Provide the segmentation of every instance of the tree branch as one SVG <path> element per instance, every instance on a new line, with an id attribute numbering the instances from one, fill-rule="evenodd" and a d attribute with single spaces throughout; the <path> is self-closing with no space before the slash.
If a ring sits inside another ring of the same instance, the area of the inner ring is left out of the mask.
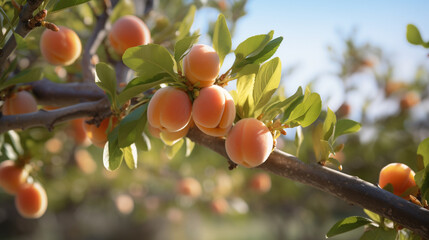
<path id="1" fill-rule="evenodd" d="M 33 28 L 29 26 L 29 20 L 33 17 L 33 13 L 41 4 L 44 0 L 28 0 L 22 9 L 19 15 L 19 22 L 16 28 L 15 27 L 15 32 L 24 38 Z M 16 49 L 17 43 L 14 35 L 12 35 L 1 50 L 0 53 L 0 72 L 3 72 L 4 65 L 7 59 L 11 53 Z"/>
<path id="2" fill-rule="evenodd" d="M 317 164 L 306 164 L 294 156 L 288 154 L 276 149 L 270 156 L 266 162 L 258 167 L 275 174 L 314 187 L 331 194 L 347 202 L 361 207 L 367 209 L 396 222 L 420 235 L 425 239 L 429 239 L 429 210 L 418 206 L 401 198 L 370 183 L 353 176 L 348 175 Z M 229 159 L 226 152 L 224 139 L 207 136 L 194 127 L 190 131 L 187 136 L 193 141 L 212 150 Z"/>

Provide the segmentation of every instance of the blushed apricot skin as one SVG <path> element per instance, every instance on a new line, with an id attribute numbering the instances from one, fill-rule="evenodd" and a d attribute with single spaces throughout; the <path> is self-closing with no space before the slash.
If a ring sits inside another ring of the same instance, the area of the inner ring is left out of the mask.
<path id="1" fill-rule="evenodd" d="M 84 127 L 85 121 L 84 123 L 84 118 L 77 118 L 79 119 L 74 119 L 71 121 L 72 129 L 72 134 L 74 139 L 77 144 L 83 144 L 87 138 L 87 135 L 85 130 Z"/>
<path id="2" fill-rule="evenodd" d="M 120 55 L 124 53 L 127 48 L 133 47 L 150 43 L 151 39 L 151 35 L 149 30 L 145 23 L 140 19 L 138 17 L 129 15 L 122 17 L 115 22 L 108 36 L 110 44 L 115 51 Z"/>
<path id="3" fill-rule="evenodd" d="M 195 123 L 198 128 L 207 135 L 219 137 L 227 135 L 227 134 L 230 129 L 235 118 L 236 111 L 234 102 L 232 96 L 224 88 L 214 85 L 202 89 L 193 104 L 192 111 L 192 115 Z"/>
<path id="4" fill-rule="evenodd" d="M 253 191 L 260 193 L 264 193 L 268 192 L 271 188 L 271 178 L 268 174 L 264 173 L 258 173 L 251 178 L 250 182 L 250 186 Z"/>
<path id="5" fill-rule="evenodd" d="M 28 171 L 26 170 L 22 167 L 16 165 L 14 161 L 10 160 L 5 160 L 7 161 L 3 161 L 0 165 L 0 185 L 4 190 L 5 191 L 10 194 L 16 194 L 18 191 L 23 185 L 25 183 L 28 176 Z"/>
<path id="6" fill-rule="evenodd" d="M 202 191 L 201 185 L 200 184 L 196 179 L 189 177 L 180 180 L 177 185 L 177 189 L 178 193 L 185 196 L 194 197 L 198 197 L 201 195 Z"/>
<path id="7" fill-rule="evenodd" d="M 24 114 L 34 112 L 38 111 L 37 110 L 37 103 L 33 95 L 26 91 L 21 91 L 19 92 L 13 93 L 11 96 L 5 99 L 2 109 L 2 114 L 5 115 L 11 115 Z"/>
<path id="8" fill-rule="evenodd" d="M 40 218 L 46 211 L 48 203 L 47 195 L 45 189 L 38 183 L 28 183 L 23 185 L 17 194 L 15 200 L 15 204 L 17 209 L 21 216 L 28 218 Z"/>
<path id="9" fill-rule="evenodd" d="M 183 91 L 172 87 L 166 87 L 158 90 L 153 96 L 148 105 L 147 114 L 148 121 L 150 125 L 161 130 L 166 130 L 170 132 L 177 132 L 181 130 L 187 126 L 191 119 L 192 108 L 192 104 L 190 100 L 188 95 Z"/>
<path id="10" fill-rule="evenodd" d="M 88 138 L 89 138 L 93 145 L 94 145 L 98 147 L 103 148 L 107 141 L 108 133 L 106 132 L 109 126 L 110 118 L 105 118 L 100 124 L 98 128 L 95 124 L 88 124 L 84 121 L 84 129 Z M 112 117 L 112 125 L 110 130 L 111 130 L 116 126 L 117 122 L 117 121 L 116 117 Z"/>
<path id="11" fill-rule="evenodd" d="M 214 49 L 209 46 L 201 44 L 197 44 L 192 47 L 190 51 L 183 59 L 183 71 L 187 79 L 193 84 L 199 83 L 198 87 L 207 87 L 213 85 L 214 82 L 219 73 L 220 69 L 220 60 L 218 55 Z"/>
<path id="12" fill-rule="evenodd" d="M 40 42 L 40 47 L 42 55 L 46 60 L 48 62 L 53 65 L 57 65 L 66 66 L 72 64 L 80 56 L 82 49 L 81 41 L 76 33 L 72 30 L 64 26 L 60 26 L 58 32 L 47 29 L 42 34 Z"/>
<path id="13" fill-rule="evenodd" d="M 273 137 L 271 133 L 264 123 L 256 119 L 250 118 L 246 118 L 240 120 L 233 126 L 228 135 L 225 142 L 226 151 L 230 159 L 237 164 L 249 168 L 255 167 L 266 161 L 272 150 L 273 146 Z"/>
<path id="14" fill-rule="evenodd" d="M 379 180 L 379 187 L 383 188 L 390 183 L 393 187 L 394 190 L 393 193 L 398 196 L 401 196 L 408 188 L 416 186 L 414 178 L 415 172 L 406 165 L 401 163 L 391 163 L 386 166 L 380 171 Z M 410 194 L 416 196 L 417 192 L 414 192 Z M 408 200 L 409 196 L 402 197 Z"/>

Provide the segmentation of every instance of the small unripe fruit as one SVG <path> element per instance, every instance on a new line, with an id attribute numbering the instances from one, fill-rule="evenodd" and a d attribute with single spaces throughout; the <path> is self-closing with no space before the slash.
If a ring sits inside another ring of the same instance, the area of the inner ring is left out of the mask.
<path id="1" fill-rule="evenodd" d="M 28 171 L 24 168 L 16 165 L 14 161 L 10 160 L 5 160 L 7 161 L 3 161 L 0 165 L 0 185 L 7 193 L 12 194 L 16 194 L 18 191 L 26 181 L 28 176 Z"/>
<path id="2" fill-rule="evenodd" d="M 264 173 L 258 173 L 251 178 L 250 182 L 250 186 L 253 191 L 260 193 L 264 193 L 268 192 L 271 188 L 271 178 L 268 174 Z"/>
<path id="3" fill-rule="evenodd" d="M 37 104 L 35 99 L 32 94 L 26 91 L 21 91 L 14 93 L 9 97 L 5 99 L 2 109 L 2 114 L 5 115 L 11 115 L 24 114 L 34 112 L 38 111 L 37 110 Z"/>
<path id="4" fill-rule="evenodd" d="M 180 195 L 182 195 L 195 198 L 200 196 L 202 192 L 202 189 L 200 184 L 196 179 L 189 177 L 180 180 L 177 185 L 177 190 Z"/>
<path id="5" fill-rule="evenodd" d="M 183 59 L 183 71 L 188 80 L 193 84 L 199 84 L 198 87 L 207 87 L 213 85 L 214 82 L 219 73 L 220 69 L 220 60 L 218 55 L 216 51 L 212 47 L 205 45 L 201 44 L 197 44 L 192 47 L 190 51 Z"/>
<path id="6" fill-rule="evenodd" d="M 117 123 L 117 119 L 116 117 L 112 117 L 110 118 L 106 118 L 102 121 L 98 127 L 94 124 L 88 124 L 84 121 L 84 129 L 88 137 L 93 144 L 94 145 L 98 147 L 103 148 L 107 141 L 108 134 L 107 130 L 111 131 L 116 125 Z M 108 129 L 109 125 L 110 119 L 112 119 L 111 129 Z"/>
<path id="7" fill-rule="evenodd" d="M 225 136 L 228 132 L 231 127 L 233 122 L 235 118 L 236 111 L 234 102 L 232 96 L 223 88 L 215 85 L 201 89 L 199 96 L 195 100 L 193 104 L 192 111 L 193 118 L 196 125 L 201 131 L 208 135 L 213 136 Z"/>
<path id="8" fill-rule="evenodd" d="M 45 212 L 47 208 L 48 202 L 47 195 L 45 189 L 38 183 L 28 183 L 24 185 L 18 192 L 15 199 L 15 204 L 17 209 L 21 216 L 28 218 L 40 218 Z"/>
<path id="9" fill-rule="evenodd" d="M 391 163 L 386 166 L 380 171 L 379 180 L 379 187 L 383 188 L 390 183 L 393 187 L 393 193 L 398 196 L 401 196 L 408 188 L 416 186 L 414 178 L 415 172 L 406 165 L 401 163 Z M 416 196 L 417 191 L 409 194 Z M 404 196 L 405 199 L 409 199 L 409 196 Z"/>
<path id="10" fill-rule="evenodd" d="M 66 66 L 71 64 L 80 56 L 82 48 L 81 42 L 77 34 L 72 30 L 64 26 L 60 26 L 59 31 L 55 32 L 51 30 L 47 29 L 42 34 L 40 42 L 40 46 L 41 52 L 46 61 L 53 65 L 59 65 Z"/>
<path id="11" fill-rule="evenodd" d="M 183 129 L 187 126 L 191 119 L 192 104 L 190 100 L 188 95 L 183 91 L 172 87 L 166 87 L 160 89 L 154 94 L 149 103 L 147 111 L 148 121 L 151 126 L 157 128 L 161 130 L 166 130 L 170 132 L 175 132 L 179 131 Z"/>
<path id="12" fill-rule="evenodd" d="M 273 145 L 273 137 L 269 129 L 265 125 L 264 123 L 256 119 L 250 118 L 246 118 L 240 120 L 233 126 L 228 135 L 225 143 L 226 151 L 230 159 L 235 163 L 243 166 L 249 168 L 255 167 L 265 162 L 272 151 Z"/>
<path id="13" fill-rule="evenodd" d="M 110 43 L 112 47 L 118 54 L 122 55 L 128 48 L 146 44 L 150 43 L 151 39 L 151 35 L 149 30 L 145 23 L 139 18 L 135 16 L 129 15 L 120 18 L 114 23 L 110 32 L 108 36 Z"/>

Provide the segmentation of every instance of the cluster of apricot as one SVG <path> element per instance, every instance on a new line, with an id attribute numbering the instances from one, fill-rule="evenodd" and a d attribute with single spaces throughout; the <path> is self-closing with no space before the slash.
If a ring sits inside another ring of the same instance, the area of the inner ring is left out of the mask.
<path id="1" fill-rule="evenodd" d="M 11 160 L 5 160 L 0 165 L 0 187 L 2 187 L 4 191 L 10 194 L 15 195 L 15 205 L 20 215 L 26 218 L 38 218 L 42 216 L 45 212 L 48 204 L 46 191 L 39 182 L 29 182 L 29 173 L 25 166 L 20 165 Z"/>
<path id="2" fill-rule="evenodd" d="M 273 135 L 263 122 L 252 118 L 241 119 L 233 126 L 236 115 L 234 100 L 227 90 L 214 84 L 220 71 L 220 62 L 219 57 L 215 50 L 208 45 L 198 44 L 192 47 L 189 52 L 183 59 L 183 72 L 190 86 L 199 88 L 199 94 L 195 94 L 193 103 L 188 95 L 193 95 L 185 90 L 171 86 L 164 87 L 156 91 L 149 103 L 147 112 L 149 132 L 155 137 L 162 139 L 167 145 L 171 145 L 178 141 L 188 133 L 190 127 L 194 124 L 205 134 L 216 137 L 226 137 L 226 151 L 232 161 L 246 167 L 254 167 L 259 165 L 267 159 L 273 148 Z"/>
<path id="3" fill-rule="evenodd" d="M 382 168 L 379 175 L 379 186 L 384 189 L 389 183 L 393 189 L 393 193 L 396 195 L 408 200 L 410 199 L 410 195 L 413 196 L 417 196 L 418 190 L 416 187 L 416 183 L 414 178 L 415 172 L 411 168 L 404 164 L 400 163 L 391 163 Z"/>

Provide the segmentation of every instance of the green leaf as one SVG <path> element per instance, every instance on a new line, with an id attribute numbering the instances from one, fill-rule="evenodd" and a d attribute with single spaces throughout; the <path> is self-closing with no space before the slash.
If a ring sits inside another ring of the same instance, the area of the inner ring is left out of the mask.
<path id="1" fill-rule="evenodd" d="M 334 112 L 328 107 L 327 115 L 326 116 L 323 127 L 323 139 L 325 140 L 329 140 L 329 139 L 332 135 L 333 134 L 336 123 L 336 116 Z"/>
<path id="2" fill-rule="evenodd" d="M 132 144 L 136 139 L 136 137 L 142 133 L 147 121 L 147 117 L 146 112 L 147 108 L 147 104 L 144 104 L 133 111 L 123 118 L 119 124 L 118 129 L 119 127 L 118 138 L 118 147 L 122 148 L 126 147 Z"/>
<path id="3" fill-rule="evenodd" d="M 339 136 L 346 134 L 354 133 L 360 130 L 361 126 L 361 124 L 352 120 L 346 119 L 341 119 L 337 121 L 337 123 L 335 129 L 334 139 L 335 139 Z"/>
<path id="4" fill-rule="evenodd" d="M 213 36 L 213 46 L 219 56 L 221 66 L 223 62 L 225 57 L 231 50 L 232 43 L 231 39 L 231 35 L 228 28 L 224 15 L 220 14 L 215 24 Z"/>
<path id="5" fill-rule="evenodd" d="M 365 225 L 373 222 L 373 221 L 367 218 L 362 217 L 358 216 L 351 216 L 339 221 L 330 229 L 326 235 L 327 238 L 332 237 L 336 235 L 350 231 Z"/>
<path id="6" fill-rule="evenodd" d="M 420 188 L 421 195 L 422 201 L 427 200 L 429 200 L 429 166 L 428 164 L 425 168 L 417 172 L 416 173 L 414 177 L 416 183 Z"/>
<path id="7" fill-rule="evenodd" d="M 19 135 L 13 130 L 11 130 L 6 133 L 9 135 L 12 144 L 15 149 L 17 154 L 19 155 L 23 155 L 24 154 L 24 150 L 21 143 Z"/>
<path id="8" fill-rule="evenodd" d="M 239 69 L 243 66 L 250 64 L 260 64 L 272 57 L 277 50 L 281 43 L 283 39 L 283 37 L 278 37 L 278 38 L 271 40 L 264 48 L 264 49 L 255 56 L 247 58 L 235 66 Z"/>
<path id="9" fill-rule="evenodd" d="M 380 223 L 381 219 L 379 215 L 369 210 L 365 209 L 364 208 L 364 212 L 374 221 L 378 223 Z"/>
<path id="10" fill-rule="evenodd" d="M 174 48 L 174 58 L 177 64 L 178 63 L 179 63 L 181 59 L 185 56 L 190 48 L 197 42 L 200 35 L 193 35 L 180 39 L 182 40 L 177 41 Z"/>
<path id="11" fill-rule="evenodd" d="M 392 229 L 388 229 L 387 231 L 382 228 L 370 228 L 369 230 L 364 232 L 365 233 L 361 236 L 360 240 L 373 240 L 396 239 L 396 230 Z"/>
<path id="12" fill-rule="evenodd" d="M 186 146 L 186 151 L 185 156 L 188 157 L 190 156 L 195 146 L 195 142 L 194 142 L 188 138 L 185 138 Z"/>
<path id="13" fill-rule="evenodd" d="M 429 42 L 424 42 L 418 29 L 415 25 L 411 24 L 408 24 L 407 27 L 407 32 L 406 34 L 408 42 L 415 45 L 421 45 L 425 47 L 425 48 L 429 48 Z"/>
<path id="14" fill-rule="evenodd" d="M 296 129 L 296 131 L 294 143 L 296 147 L 297 151 L 296 149 L 296 157 L 300 156 L 299 155 L 300 149 L 304 139 L 304 135 L 302 129 L 302 127 L 298 126 Z"/>
<path id="15" fill-rule="evenodd" d="M 321 109 L 321 99 L 319 95 L 320 94 L 307 92 L 305 93 L 303 102 L 296 106 L 292 111 L 287 122 L 295 122 L 299 124 L 303 127 L 306 127 L 313 123 L 318 117 L 320 115 Z M 322 137 L 323 139 L 323 134 Z"/>
<path id="16" fill-rule="evenodd" d="M 151 144 L 150 139 L 144 132 L 142 134 L 137 136 L 136 138 L 136 142 L 135 143 L 138 149 L 142 151 L 150 151 L 151 147 Z"/>
<path id="17" fill-rule="evenodd" d="M 168 159 L 170 159 L 174 158 L 174 157 L 178 152 L 181 148 L 183 146 L 184 142 L 183 138 L 181 139 L 173 145 L 171 146 L 167 146 L 167 155 Z"/>
<path id="18" fill-rule="evenodd" d="M 320 123 L 313 129 L 312 136 L 313 148 L 316 159 L 319 162 L 328 160 L 331 150 L 330 146 L 328 142 L 324 140 L 322 140 L 323 132 L 323 127 L 322 123 Z"/>
<path id="19" fill-rule="evenodd" d="M 116 170 L 121 164 L 124 156 L 122 150 L 119 148 L 118 143 L 118 132 L 119 128 L 117 127 L 116 127 L 109 133 L 108 138 L 108 142 L 105 144 L 103 152 L 103 164 L 106 169 L 110 171 Z"/>
<path id="20" fill-rule="evenodd" d="M 15 41 L 16 39 L 17 47 L 15 48 L 20 49 L 24 49 L 28 47 L 26 42 L 24 38 L 20 35 L 16 33 L 14 33 Z"/>
<path id="21" fill-rule="evenodd" d="M 187 14 L 182 21 L 179 26 L 178 33 L 179 33 L 176 39 L 180 40 L 188 35 L 191 27 L 193 23 L 196 10 L 196 6 L 195 5 L 191 5 Z"/>
<path id="22" fill-rule="evenodd" d="M 255 78 L 254 74 L 250 75 L 246 75 L 239 78 L 238 77 L 237 84 L 237 96 L 235 100 L 234 101 L 236 104 L 237 112 L 241 118 L 246 118 L 250 116 L 250 113 L 254 107 L 253 96 L 252 96 Z"/>
<path id="23" fill-rule="evenodd" d="M 385 185 L 382 189 L 387 191 L 391 193 L 394 193 L 394 188 L 392 184 L 390 183 L 389 183 Z"/>
<path id="24" fill-rule="evenodd" d="M 253 36 L 247 39 L 238 45 L 234 52 L 236 56 L 236 62 L 242 60 L 247 57 L 252 57 L 257 55 L 264 49 L 268 42 L 272 39 L 274 33 L 275 32 L 271 31 L 267 34 L 265 34 Z"/>
<path id="25" fill-rule="evenodd" d="M 261 68 L 256 76 L 253 92 L 253 96 L 255 108 L 254 107 L 255 112 L 258 110 L 262 110 L 266 103 L 268 103 L 271 97 L 277 89 L 280 83 L 281 77 L 281 63 L 279 58 L 275 58 L 261 66 Z"/>
<path id="26" fill-rule="evenodd" d="M 135 96 L 146 91 L 163 83 L 168 83 L 173 81 L 173 80 L 168 74 L 164 73 L 161 73 L 154 76 L 146 77 L 148 76 L 140 76 L 135 78 L 129 82 L 119 95 L 118 98 L 119 104 L 122 105 Z"/>
<path id="27" fill-rule="evenodd" d="M 334 158 L 329 157 L 328 159 L 327 157 L 327 162 L 328 162 L 337 168 L 341 171 L 342 171 L 342 166 L 341 162 Z"/>
<path id="28" fill-rule="evenodd" d="M 136 169 L 137 167 L 137 162 L 138 158 L 137 153 L 137 149 L 135 144 L 130 144 L 132 145 L 122 148 L 122 150 L 124 157 L 125 162 L 129 169 Z"/>
<path id="29" fill-rule="evenodd" d="M 424 168 L 429 165 L 429 138 L 427 138 L 421 142 L 418 147 L 417 151 L 417 155 L 421 157 L 423 161 L 423 168 Z"/>
<path id="30" fill-rule="evenodd" d="M 41 68 L 30 68 L 32 69 L 27 69 L 22 71 L 16 75 L 4 82 L 0 87 L 0 89 L 3 89 L 13 85 L 24 83 L 33 82 L 42 79 L 43 75 L 43 69 Z"/>
<path id="31" fill-rule="evenodd" d="M 91 1 L 89 0 L 57 0 L 56 4 L 54 5 L 53 9 L 50 10 L 50 12 L 53 12 L 65 9 L 66 8 L 72 7 L 77 5 L 85 3 Z"/>
<path id="32" fill-rule="evenodd" d="M 128 48 L 125 52 L 122 57 L 124 64 L 138 73 L 147 76 L 153 76 L 159 73 L 167 73 L 174 79 L 178 78 L 177 77 L 174 71 L 174 61 L 172 56 L 166 48 L 162 46 L 155 44 L 148 44 L 146 45 L 141 45 L 136 47 Z"/>
<path id="33" fill-rule="evenodd" d="M 96 72 L 95 83 L 103 90 L 104 90 L 109 97 L 112 104 L 116 104 L 116 95 L 117 97 L 116 90 L 117 83 L 116 80 L 116 74 L 114 69 L 109 65 L 105 63 L 101 62 L 96 65 Z"/>

